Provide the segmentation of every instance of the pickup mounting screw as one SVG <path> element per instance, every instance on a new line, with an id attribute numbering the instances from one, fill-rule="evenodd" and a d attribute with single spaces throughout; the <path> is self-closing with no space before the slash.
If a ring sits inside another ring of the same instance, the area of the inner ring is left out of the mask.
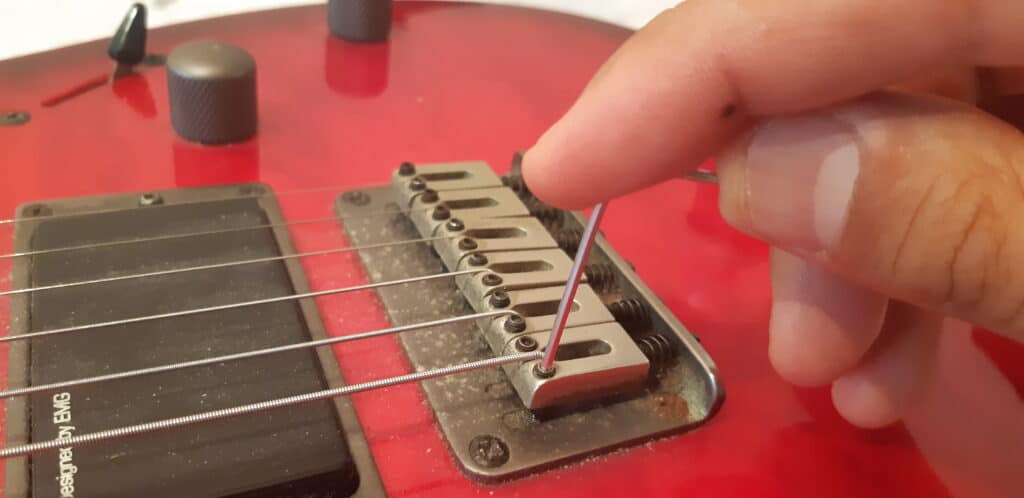
<path id="1" fill-rule="evenodd" d="M 415 174 L 415 166 L 410 162 L 402 162 L 398 170 L 399 175 L 404 176 L 411 176 Z"/>
<path id="2" fill-rule="evenodd" d="M 515 342 L 515 346 L 518 351 L 523 352 L 528 352 L 536 350 L 538 347 L 538 342 L 532 337 L 526 335 L 518 338 Z"/>
<path id="3" fill-rule="evenodd" d="M 438 193 L 434 190 L 430 189 L 425 189 L 420 198 L 422 202 L 427 203 L 433 203 L 438 201 L 439 199 Z"/>
<path id="4" fill-rule="evenodd" d="M 447 230 L 452 231 L 462 231 L 465 227 L 464 223 L 460 219 L 456 218 L 453 218 L 447 222 L 446 226 Z"/>
<path id="5" fill-rule="evenodd" d="M 140 196 L 139 201 L 139 206 L 149 206 L 161 204 L 163 203 L 163 198 L 159 194 L 151 193 L 145 193 Z"/>
<path id="6" fill-rule="evenodd" d="M 442 205 L 438 205 L 434 210 L 431 217 L 435 220 L 440 221 L 447 219 L 451 216 L 450 211 L 446 206 Z"/>
<path id="7" fill-rule="evenodd" d="M 474 462 L 483 467 L 491 468 L 498 467 L 504 464 L 509 460 L 510 454 L 507 444 L 499 438 L 494 436 L 485 434 L 474 437 L 469 444 L 469 452 L 471 457 Z"/>
<path id="8" fill-rule="evenodd" d="M 414 191 L 420 191 L 426 189 L 426 183 L 421 177 L 417 177 L 412 179 L 409 183 L 409 188 Z"/>
<path id="9" fill-rule="evenodd" d="M 472 266 L 483 266 L 488 263 L 488 259 L 483 254 L 477 253 L 473 253 L 468 259 L 468 263 Z"/>
<path id="10" fill-rule="evenodd" d="M 499 308 L 503 308 L 507 307 L 511 304 L 511 300 L 509 295 L 505 291 L 499 290 L 495 290 L 491 295 L 489 301 L 492 307 Z"/>
<path id="11" fill-rule="evenodd" d="M 470 238 L 464 238 L 459 241 L 458 245 L 459 249 L 466 251 L 474 250 L 478 248 L 478 243 L 474 240 Z"/>
<path id="12" fill-rule="evenodd" d="M 503 327 L 506 332 L 513 333 L 517 333 L 522 332 L 526 330 L 526 323 L 524 318 L 517 314 L 508 317 L 505 321 Z"/>
<path id="13" fill-rule="evenodd" d="M 499 285 L 503 282 L 502 278 L 498 275 L 493 273 L 488 273 L 482 277 L 482 284 L 489 286 L 495 286 Z"/>

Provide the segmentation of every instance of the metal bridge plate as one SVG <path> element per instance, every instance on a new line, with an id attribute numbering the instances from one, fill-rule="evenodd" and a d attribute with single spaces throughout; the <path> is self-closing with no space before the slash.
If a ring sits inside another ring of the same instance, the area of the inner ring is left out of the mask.
<path id="1" fill-rule="evenodd" d="M 705 423 L 718 410 L 724 396 L 714 364 L 696 340 L 601 237 L 590 259 L 614 264 L 622 297 L 641 299 L 651 311 L 649 333 L 668 337 L 676 354 L 649 384 L 647 389 L 638 394 L 582 405 L 553 408 L 539 413 L 526 409 L 502 369 L 479 371 L 427 381 L 421 384 L 442 433 L 458 463 L 471 478 L 486 483 L 499 482 L 657 438 L 685 432 Z M 398 210 L 396 191 L 392 187 L 384 186 L 344 194 L 335 201 L 338 214 L 348 218 L 344 227 L 353 246 L 419 238 L 416 228 L 407 216 L 377 217 L 357 217 L 364 213 Z M 382 288 L 377 291 L 394 326 L 473 313 L 454 280 L 435 279 L 408 285 Z M 494 355 L 476 324 L 465 322 L 398 337 L 414 368 L 420 370 L 484 359 Z M 388 251 L 364 251 L 359 254 L 367 274 L 373 282 L 445 272 L 445 266 L 433 248 L 422 243 L 394 246 Z M 575 216 L 565 222 L 580 228 L 580 218 Z"/>

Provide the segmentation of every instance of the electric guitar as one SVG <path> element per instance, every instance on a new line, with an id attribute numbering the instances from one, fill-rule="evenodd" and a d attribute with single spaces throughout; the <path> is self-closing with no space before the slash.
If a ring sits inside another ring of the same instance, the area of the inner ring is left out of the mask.
<path id="1" fill-rule="evenodd" d="M 0 62 L 0 231 L 0 323 L 5 329 L 4 497 L 555 497 L 953 497 L 945 478 L 902 425 L 869 432 L 851 427 L 834 412 L 827 389 L 794 388 L 775 375 L 766 355 L 770 297 L 767 247 L 730 229 L 718 215 L 716 186 L 682 179 L 616 200 L 607 214 L 551 375 L 535 369 L 580 236 L 582 215 L 560 211 L 535 199 L 518 173 L 519 154 L 567 109 L 597 68 L 631 33 L 621 28 L 560 14 L 520 8 L 438 2 L 332 1 L 325 5 L 264 11 L 147 30 L 144 6 L 130 9 L 114 38 Z M 981 330 L 974 334 L 1021 389 L 1024 350 Z"/>

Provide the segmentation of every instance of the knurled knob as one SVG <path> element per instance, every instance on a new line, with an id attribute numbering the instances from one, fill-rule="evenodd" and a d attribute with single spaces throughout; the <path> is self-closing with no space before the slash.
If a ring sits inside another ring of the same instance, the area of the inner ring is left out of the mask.
<path id="1" fill-rule="evenodd" d="M 335 36 L 350 42 L 378 42 L 386 40 L 389 36 L 392 22 L 392 0 L 328 0 L 328 23 L 331 33 Z"/>
<path id="2" fill-rule="evenodd" d="M 222 144 L 243 141 L 254 135 L 257 129 L 256 66 L 253 57 L 242 48 L 218 41 L 193 41 L 177 46 L 167 58 L 167 72 L 171 119 L 174 130 L 184 139 L 205 144 Z"/>

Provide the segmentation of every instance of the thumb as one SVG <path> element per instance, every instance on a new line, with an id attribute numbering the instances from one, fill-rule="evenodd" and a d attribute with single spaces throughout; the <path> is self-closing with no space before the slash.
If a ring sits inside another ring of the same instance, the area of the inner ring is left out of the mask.
<path id="1" fill-rule="evenodd" d="M 720 207 L 724 217 L 736 228 L 782 249 L 819 262 L 822 266 L 858 285 L 931 310 L 946 313 L 1024 341 L 1024 186 L 1021 181 L 1024 164 L 1024 138 L 1018 130 L 969 106 L 941 98 L 887 93 L 877 94 L 813 113 L 769 119 L 727 149 L 717 161 L 721 185 Z"/>

